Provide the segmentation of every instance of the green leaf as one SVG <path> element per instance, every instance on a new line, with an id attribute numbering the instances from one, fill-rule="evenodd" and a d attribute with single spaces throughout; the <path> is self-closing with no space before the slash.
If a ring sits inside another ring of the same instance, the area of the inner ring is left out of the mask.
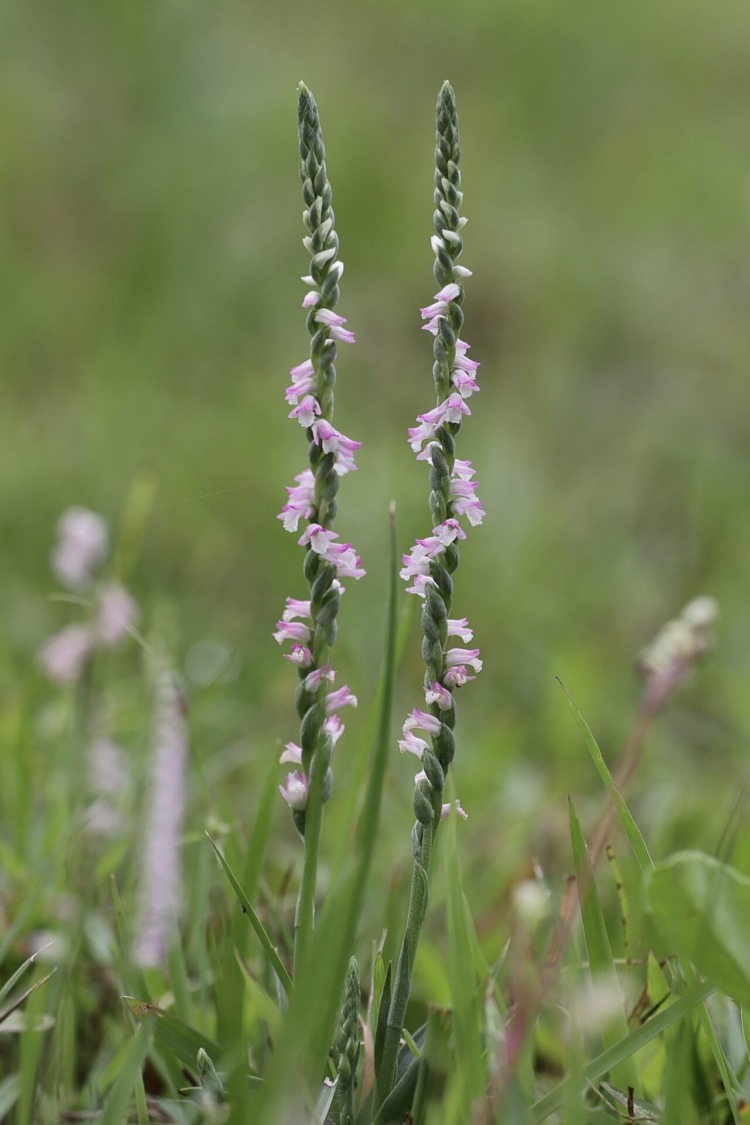
<path id="1" fill-rule="evenodd" d="M 482 1038 L 482 1000 L 480 985 L 470 953 L 477 942 L 467 902 L 463 891 L 458 862 L 456 839 L 456 817 L 452 816 L 447 826 L 446 858 L 447 894 L 446 906 L 448 946 L 448 970 L 454 1019 L 455 1061 L 456 1075 L 460 1084 L 460 1095 L 467 1120 L 471 1117 L 473 1104 L 480 1097 L 485 1085 Z"/>
<path id="2" fill-rule="evenodd" d="M 750 1007 L 750 879 L 712 857 L 698 852 L 682 852 L 657 865 L 647 876 L 644 885 L 648 909 L 680 958 L 691 960 L 702 975 L 744 1007 Z"/>
<path id="3" fill-rule="evenodd" d="M 599 982 L 605 982 L 609 988 L 617 985 L 617 977 L 610 943 L 584 836 L 573 803 L 569 800 L 570 825 L 573 855 L 577 878 L 578 894 L 591 975 L 595 985 Z M 627 1036 L 627 1026 L 623 1006 L 603 1025 L 602 1032 L 605 1047 L 611 1047 Z M 631 1066 L 626 1066 L 613 1076 L 616 1084 L 624 1088 L 635 1084 Z"/>
<path id="4" fill-rule="evenodd" d="M 149 1046 L 154 1025 L 153 1017 L 148 1017 L 139 1029 L 130 1045 L 122 1066 L 119 1071 L 101 1115 L 98 1119 L 99 1125 L 120 1125 L 127 1120 L 127 1110 Z"/>
<path id="5" fill-rule="evenodd" d="M 20 1075 L 16 1073 L 7 1076 L 0 1083 L 0 1121 L 4 1121 L 8 1119 L 10 1112 L 18 1101 L 20 1094 Z"/>
<path id="6" fill-rule="evenodd" d="M 291 978 L 253 907 L 220 850 L 208 833 L 206 834 L 237 896 L 243 910 L 247 915 L 276 974 L 288 996 L 293 986 Z"/>
<path id="7" fill-rule="evenodd" d="M 392 991 L 392 963 L 389 961 L 379 1000 L 377 1012 L 374 1051 L 374 1063 L 376 1074 L 379 1068 L 382 1055 L 383 1045 L 386 1033 L 387 1019 L 390 1006 Z"/>
<path id="8" fill-rule="evenodd" d="M 563 682 L 557 677 L 558 681 L 567 699 L 576 720 L 582 732 L 589 752 L 602 780 L 609 791 L 636 858 L 642 870 L 649 870 L 654 865 L 642 835 L 620 792 L 615 783 L 593 734 Z"/>
<path id="9" fill-rule="evenodd" d="M 222 1056 L 222 1047 L 177 1018 L 166 1013 L 159 1007 L 131 997 L 122 997 L 131 1012 L 139 1021 L 148 1021 L 151 1027 L 155 1043 L 166 1051 L 182 1065 L 194 1072 L 198 1052 L 202 1047 L 212 1059 Z"/>
<path id="10" fill-rule="evenodd" d="M 421 1068 L 425 1065 L 423 1059 L 413 1059 L 413 1061 L 384 1102 L 375 1119 L 375 1125 L 390 1125 L 394 1123 L 402 1124 L 411 1107 Z"/>
<path id="11" fill-rule="evenodd" d="M 706 999 L 716 989 L 709 982 L 691 989 L 672 1005 L 659 1013 L 639 1028 L 584 1066 L 581 1072 L 581 1090 L 600 1079 L 619 1064 L 633 1056 L 636 1052 L 683 1018 Z M 563 1105 L 569 1090 L 569 1082 L 563 1082 L 531 1106 L 529 1121 L 533 1123 L 541 1122 Z"/>

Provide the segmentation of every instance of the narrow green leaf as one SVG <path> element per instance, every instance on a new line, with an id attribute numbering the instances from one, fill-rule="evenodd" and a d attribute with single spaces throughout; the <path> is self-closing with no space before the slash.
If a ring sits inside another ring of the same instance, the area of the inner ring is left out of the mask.
<path id="1" fill-rule="evenodd" d="M 213 1058 L 219 1058 L 223 1052 L 221 1046 L 190 1026 L 156 1006 L 128 996 L 122 998 L 131 1012 L 139 1022 L 148 1022 L 155 1043 L 183 1066 L 194 1071 L 198 1050 L 202 1048 Z"/>
<path id="2" fill-rule="evenodd" d="M 274 970 L 288 995 L 292 991 L 292 981 L 268 935 L 253 907 L 232 871 L 220 850 L 208 833 L 206 834 L 237 896 L 243 910 L 247 915 Z"/>
<path id="3" fill-rule="evenodd" d="M 16 1073 L 9 1075 L 0 1082 L 0 1121 L 4 1121 L 8 1119 L 10 1112 L 17 1102 L 20 1095 L 20 1075 Z"/>
<path id="4" fill-rule="evenodd" d="M 642 870 L 649 870 L 654 865 L 642 835 L 619 790 L 616 785 L 593 734 L 563 682 L 557 677 L 559 683 L 567 699 L 577 723 L 582 732 L 588 749 L 599 774 L 610 794 L 616 807 L 621 822 L 629 840 L 635 856 Z"/>
<path id="5" fill-rule="evenodd" d="M 461 1085 L 460 1097 L 467 1120 L 472 1117 L 472 1106 L 481 1095 L 486 1083 L 483 1059 L 482 1028 L 482 997 L 472 958 L 468 954 L 476 943 L 476 937 L 463 890 L 458 861 L 456 838 L 456 816 L 449 818 L 445 851 L 447 893 L 446 908 L 448 947 L 448 971 L 454 1017 L 455 1071 Z"/>
<path id="6" fill-rule="evenodd" d="M 676 1002 L 660 1012 L 635 1031 L 605 1051 L 582 1068 L 581 1090 L 601 1078 L 684 1017 L 705 1000 L 715 989 L 714 984 L 704 983 L 690 990 Z M 536 1125 L 562 1106 L 568 1093 L 569 1083 L 563 1082 L 531 1106 L 529 1120 Z"/>
<path id="7" fill-rule="evenodd" d="M 390 1006 L 392 991 L 392 963 L 389 961 L 377 1010 L 374 1052 L 374 1064 L 376 1074 L 379 1068 L 386 1031 L 388 1013 Z"/>
<path id="8" fill-rule="evenodd" d="M 570 826 L 573 856 L 578 886 L 578 894 L 591 975 L 595 986 L 602 982 L 609 988 L 618 986 L 616 971 L 605 922 L 589 858 L 585 838 L 572 801 L 569 799 Z M 627 1026 L 623 1005 L 603 1024 L 602 1033 L 605 1047 L 611 1047 L 627 1036 Z M 613 1076 L 616 1084 L 625 1088 L 635 1084 L 632 1068 L 626 1066 Z"/>
<path id="9" fill-rule="evenodd" d="M 12 975 L 0 991 L 0 1004 L 4 1001 L 20 978 L 35 961 L 40 954 L 49 947 L 49 943 L 26 960 Z M 19 1007 L 32 992 L 46 982 L 57 971 L 54 967 L 45 977 L 38 980 L 7 1008 L 4 1012 L 0 1013 L 0 1025 L 6 1019 L 8 1015 Z"/>
<path id="10" fill-rule="evenodd" d="M 148 1050 L 154 1025 L 152 1017 L 148 1017 L 139 1029 L 130 1045 L 122 1066 L 113 1085 L 109 1096 L 98 1121 L 99 1125 L 120 1125 L 127 1120 L 127 1110 L 135 1089 L 136 1082 Z"/>

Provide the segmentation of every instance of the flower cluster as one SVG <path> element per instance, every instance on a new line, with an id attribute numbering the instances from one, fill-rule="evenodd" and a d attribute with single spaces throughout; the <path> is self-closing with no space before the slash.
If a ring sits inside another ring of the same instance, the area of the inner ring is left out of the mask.
<path id="1" fill-rule="evenodd" d="M 467 645 L 474 636 L 466 618 L 452 618 L 453 575 L 459 564 L 458 542 L 467 538 L 460 521 L 476 527 L 486 515 L 477 495 L 472 462 L 455 457 L 455 443 L 464 418 L 472 415 L 468 400 L 479 391 L 476 377 L 479 364 L 467 356 L 471 346 L 459 336 L 463 323 L 463 282 L 472 272 L 455 261 L 463 250 L 461 231 L 467 220 L 457 213 L 461 203 L 457 118 L 453 91 L 446 82 L 439 98 L 436 156 L 434 234 L 430 242 L 435 256 L 434 272 L 440 286 L 432 303 L 421 309 L 424 330 L 433 335 L 433 375 L 438 401 L 437 406 L 417 418 L 417 425 L 408 430 L 408 440 L 418 459 L 430 464 L 430 510 L 434 525 L 430 536 L 417 540 L 409 553 L 404 555 L 401 576 L 407 583 L 407 592 L 422 598 L 423 655 L 426 666 L 424 688 L 427 711 L 414 709 L 405 722 L 399 749 L 417 756 L 424 765 L 416 780 L 417 843 L 424 828 L 451 808 L 440 801 L 445 774 L 454 756 L 455 690 L 474 678 L 482 666 L 478 649 L 455 646 L 456 639 Z M 427 738 L 414 734 L 419 729 Z"/>
<path id="2" fill-rule="evenodd" d="M 303 570 L 311 591 L 308 600 L 289 598 L 274 636 L 279 644 L 292 643 L 284 657 L 298 666 L 300 681 L 296 703 L 301 722 L 300 746 L 289 742 L 279 761 L 298 765 L 279 789 L 294 815 L 297 826 L 304 833 L 312 757 L 319 752 L 328 758 L 345 727 L 332 712 L 345 704 L 356 705 L 356 699 L 345 685 L 337 691 L 329 690 L 335 674 L 327 659 L 336 636 L 336 620 L 345 579 L 359 579 L 366 573 L 352 544 L 338 542 L 339 536 L 333 529 L 340 477 L 356 469 L 355 454 L 361 444 L 343 434 L 332 424 L 337 344 L 355 342 L 354 334 L 344 327 L 346 319 L 334 311 L 340 297 L 339 283 L 345 267 L 338 257 L 339 242 L 334 227 L 331 188 L 327 178 L 323 140 L 317 108 L 311 93 L 302 85 L 299 98 L 300 167 L 306 235 L 302 242 L 311 256 L 310 272 L 301 279 L 308 288 L 301 305 L 307 312 L 307 328 L 311 338 L 310 357 L 290 370 L 292 383 L 284 391 L 290 415 L 306 432 L 310 466 L 295 477 L 295 484 L 287 488 L 288 499 L 278 517 L 287 531 L 298 534 L 300 519 L 308 523 L 297 543 L 307 549 Z M 324 789 L 324 798 L 330 788 L 329 776 Z"/>
<path id="3" fill-rule="evenodd" d="M 49 679 L 61 685 L 73 684 L 78 681 L 86 664 L 97 651 L 115 648 L 131 633 L 139 617 L 138 607 L 129 592 L 116 581 L 96 582 L 96 570 L 105 559 L 108 551 L 107 525 L 100 515 L 80 507 L 71 507 L 64 512 L 57 524 L 58 539 L 51 555 L 52 569 L 61 584 L 73 594 L 90 596 L 92 612 L 88 623 L 74 623 L 65 627 L 46 641 L 38 653 L 39 664 Z"/>

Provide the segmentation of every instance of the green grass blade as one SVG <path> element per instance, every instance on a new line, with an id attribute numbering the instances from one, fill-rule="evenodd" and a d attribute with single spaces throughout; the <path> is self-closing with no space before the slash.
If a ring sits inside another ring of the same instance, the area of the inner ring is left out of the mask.
<path id="1" fill-rule="evenodd" d="M 558 681 L 567 699 L 577 723 L 583 734 L 587 747 L 598 772 L 611 796 L 637 861 L 643 871 L 653 868 L 653 862 L 642 835 L 621 793 L 617 787 L 594 736 L 572 697 L 558 676 Z"/>
<path id="2" fill-rule="evenodd" d="M 263 925 L 249 900 L 232 871 L 220 850 L 208 833 L 206 834 L 237 896 L 243 910 L 247 915 L 271 964 L 283 987 L 288 996 L 292 989 L 292 981 Z"/>
<path id="3" fill-rule="evenodd" d="M 469 952 L 477 942 L 461 880 L 456 843 L 456 816 L 451 816 L 447 825 L 445 852 L 447 893 L 446 908 L 448 947 L 448 971 L 454 1020 L 455 1068 L 454 1072 L 460 1084 L 459 1097 L 467 1119 L 471 1117 L 473 1105 L 481 1095 L 486 1083 L 482 1039 L 482 1002 L 480 987 Z"/>
<path id="4" fill-rule="evenodd" d="M 583 832 L 572 801 L 569 799 L 570 826 L 573 855 L 577 879 L 580 908 L 591 975 L 595 986 L 600 982 L 606 982 L 607 987 L 614 987 L 617 983 L 616 969 L 604 918 Z M 605 1047 L 611 1047 L 628 1035 L 623 1006 L 603 1025 L 602 1034 Z M 636 1085 L 631 1066 L 621 1065 L 614 1075 L 615 1084 L 624 1089 Z"/>
<path id="5" fill-rule="evenodd" d="M 663 1010 L 635 1031 L 602 1053 L 582 1068 L 582 1090 L 588 1085 L 596 1082 L 606 1074 L 687 1015 L 715 991 L 715 985 L 706 982 L 690 990 L 673 1004 Z M 535 1125 L 563 1106 L 569 1089 L 569 1082 L 563 1082 L 531 1106 L 529 1121 Z"/>
<path id="6" fill-rule="evenodd" d="M 213 1058 L 219 1058 L 223 1052 L 221 1046 L 181 1020 L 157 1007 L 131 997 L 122 997 L 134 1017 L 140 1022 L 148 1021 L 151 1027 L 154 1043 L 182 1065 L 194 1070 L 198 1051 L 201 1047 Z"/>
<path id="7" fill-rule="evenodd" d="M 148 1050 L 153 1029 L 153 1017 L 148 1017 L 136 1034 L 129 1048 L 122 1066 L 113 1085 L 109 1096 L 98 1121 L 100 1125 L 120 1125 L 127 1120 L 127 1109 L 135 1091 L 135 1086 Z"/>

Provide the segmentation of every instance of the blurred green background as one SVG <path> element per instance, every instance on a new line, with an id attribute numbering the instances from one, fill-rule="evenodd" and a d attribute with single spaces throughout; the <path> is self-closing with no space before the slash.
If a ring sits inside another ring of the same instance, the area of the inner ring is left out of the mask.
<path id="1" fill-rule="evenodd" d="M 564 679 L 611 759 L 627 732 L 638 695 L 633 656 L 696 593 L 713 593 L 723 611 L 718 648 L 654 732 L 633 802 L 656 855 L 677 844 L 715 848 L 747 773 L 750 396 L 748 392 L 750 11 L 743 0 L 722 3 L 487 0 L 312 5 L 174 2 L 26 4 L 4 10 L 0 40 L 2 439 L 0 443 L 2 698 L 6 717 L 22 705 L 41 640 L 73 615 L 53 601 L 48 558 L 58 514 L 71 503 L 103 512 L 116 533 L 134 480 L 146 470 L 159 482 L 154 510 L 131 582 L 146 617 L 167 602 L 179 622 L 176 660 L 181 669 L 198 642 L 218 639 L 234 652 L 232 676 L 188 684 L 193 710 L 196 809 L 242 828 L 252 820 L 259 781 L 280 744 L 296 735 L 291 707 L 294 675 L 270 637 L 287 595 L 302 596 L 301 553 L 276 519 L 286 486 L 305 465 L 305 442 L 283 399 L 288 369 L 308 354 L 300 275 L 306 272 L 296 151 L 296 83 L 304 78 L 320 104 L 345 272 L 340 309 L 357 335 L 357 346 L 339 350 L 336 424 L 363 442 L 358 471 L 342 482 L 338 528 L 362 555 L 369 577 L 346 592 L 336 665 L 362 701 L 337 752 L 337 784 L 348 785 L 347 746 L 362 738 L 381 653 L 388 502 L 398 501 L 400 549 L 429 530 L 426 474 L 407 448 L 405 430 L 433 401 L 430 345 L 417 312 L 434 294 L 430 249 L 435 100 L 442 80 L 450 77 L 458 97 L 463 158 L 467 290 L 465 335 L 480 362 L 482 391 L 462 432 L 459 454 L 474 460 L 488 517 L 464 547 L 454 608 L 473 622 L 486 670 L 462 695 L 455 783 L 471 818 L 460 834 L 471 904 L 490 913 L 532 853 L 556 881 L 568 867 L 565 796 L 572 792 L 590 825 L 602 793 L 555 677 Z M 385 806 L 383 856 L 408 864 L 412 766 L 398 757 L 394 757 Z M 416 614 L 399 685 L 398 719 L 419 701 L 421 667 Z M 300 854 L 285 807 L 278 801 L 279 867 Z M 26 749 L 40 777 L 55 747 L 40 737 Z M 117 718 L 124 742 L 143 722 L 126 709 Z M 750 869 L 743 834 L 734 861 Z M 51 698 L 56 690 L 38 682 L 36 697 Z M 0 754 L 18 752 L 6 736 Z"/>

